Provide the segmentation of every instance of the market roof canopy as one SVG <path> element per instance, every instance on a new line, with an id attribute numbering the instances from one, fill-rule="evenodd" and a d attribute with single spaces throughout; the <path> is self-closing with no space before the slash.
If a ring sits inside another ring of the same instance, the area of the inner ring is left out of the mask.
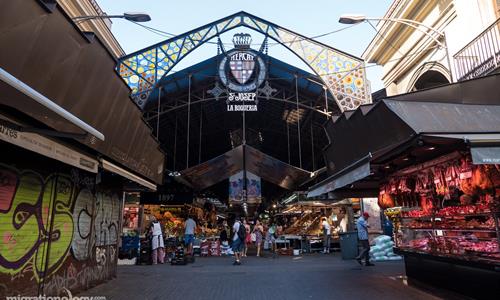
<path id="1" fill-rule="evenodd" d="M 157 83 L 161 78 L 167 75 L 178 62 L 198 47 L 228 31 L 240 27 L 247 27 L 260 33 L 286 47 L 306 63 L 321 79 L 330 92 L 334 97 L 341 111 L 354 109 L 362 104 L 372 103 L 366 76 L 363 60 L 354 56 L 301 35 L 260 18 L 242 11 L 164 41 L 120 58 L 117 68 L 124 81 L 132 88 L 132 96 L 140 107 L 144 107 Z"/>
<path id="2" fill-rule="evenodd" d="M 196 166 L 180 172 L 182 179 L 188 182 L 191 186 L 197 190 L 202 190 L 218 183 L 243 170 L 243 153 L 245 153 L 246 167 L 248 171 L 262 178 L 283 188 L 291 190 L 297 187 L 310 178 L 310 172 L 297 168 L 265 154 L 258 150 L 247 145 L 241 145 L 222 155 Z"/>
<path id="3" fill-rule="evenodd" d="M 216 97 L 206 92 L 212 89 L 217 81 L 219 64 L 223 56 L 218 55 L 162 78 L 158 83 L 161 88 L 154 90 L 148 103 L 144 108 L 145 119 L 149 121 L 152 128 L 158 129 L 158 137 L 164 150 L 167 154 L 166 161 L 167 168 L 176 171 L 183 170 L 223 154 L 242 143 L 242 112 L 227 112 L 226 94 Z M 247 112 L 245 122 L 247 144 L 277 159 L 306 170 L 315 171 L 325 166 L 321 150 L 328 144 L 323 125 L 327 118 L 326 110 L 331 114 L 341 114 L 336 106 L 333 98 L 325 92 L 317 76 L 265 54 L 260 54 L 265 61 L 269 86 L 275 91 L 268 96 L 258 92 L 258 112 Z M 301 131 L 300 140 L 298 129 L 300 124 Z M 190 133 L 187 137 L 188 127 Z M 301 146 L 299 155 L 299 142 Z"/>

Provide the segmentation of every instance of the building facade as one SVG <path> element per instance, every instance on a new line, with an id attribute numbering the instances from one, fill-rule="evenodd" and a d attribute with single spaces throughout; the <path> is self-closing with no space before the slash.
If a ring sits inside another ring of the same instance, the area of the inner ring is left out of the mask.
<path id="1" fill-rule="evenodd" d="M 123 56 L 125 53 L 119 43 L 111 32 L 112 23 L 112 19 L 101 19 L 94 19 L 83 22 L 78 22 L 77 25 L 82 31 L 91 32 L 95 33 L 108 48 L 113 55 L 117 58 Z M 86 16 L 104 16 L 106 14 L 98 4 L 96 0 L 57 0 L 57 2 L 71 18 Z"/>
<path id="2" fill-rule="evenodd" d="M 429 1 L 407 0 L 395 0 L 383 18 L 391 20 L 381 20 L 377 26 L 377 35 L 370 43 L 362 56 L 367 62 L 383 66 L 383 81 L 388 96 L 419 90 L 439 85 L 473 78 L 491 73 L 495 71 L 499 62 L 500 47 L 499 18 L 500 0 L 433 0 Z M 415 21 L 424 25 L 417 25 L 417 29 L 394 19 Z"/>
<path id="3" fill-rule="evenodd" d="M 154 189 L 162 183 L 164 156 L 137 106 L 129 99 L 130 91 L 115 71 L 116 55 L 107 42 L 102 41 L 100 35 L 89 35 L 76 26 L 66 11 L 53 0 L 27 0 L 23 1 L 2 1 L 0 33 L 0 162 L 0 298 L 11 296 L 64 295 L 74 294 L 116 276 L 117 257 L 120 235 L 122 198 L 127 186 L 132 185 L 143 190 Z"/>

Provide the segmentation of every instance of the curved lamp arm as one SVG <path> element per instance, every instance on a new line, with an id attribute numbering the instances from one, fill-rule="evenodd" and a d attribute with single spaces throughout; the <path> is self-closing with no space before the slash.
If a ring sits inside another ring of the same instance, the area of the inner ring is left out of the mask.
<path id="1" fill-rule="evenodd" d="M 441 37 L 445 37 L 443 33 L 435 29 L 420 22 L 408 19 L 394 18 L 366 18 L 365 21 L 372 20 L 377 20 L 390 21 L 403 24 L 411 27 L 417 30 L 431 38 L 442 48 L 447 48 L 444 44 L 431 34 L 428 32 L 423 30 L 418 26 L 421 26 L 427 29 L 436 33 Z"/>
<path id="2" fill-rule="evenodd" d="M 445 37 L 443 33 L 435 29 L 420 22 L 414 20 L 399 18 L 379 18 L 367 17 L 363 15 L 342 15 L 339 20 L 340 23 L 347 24 L 354 24 L 363 22 L 371 20 L 376 20 L 389 21 L 403 24 L 411 27 L 419 31 L 425 35 L 431 38 L 442 48 L 448 48 L 444 44 L 437 39 L 437 38 L 427 31 L 423 30 L 420 26 L 421 26 L 437 34 L 441 37 Z"/>

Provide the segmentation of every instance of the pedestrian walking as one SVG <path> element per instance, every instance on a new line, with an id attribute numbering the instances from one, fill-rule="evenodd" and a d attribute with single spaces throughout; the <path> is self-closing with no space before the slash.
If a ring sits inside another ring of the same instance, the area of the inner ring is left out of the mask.
<path id="1" fill-rule="evenodd" d="M 364 256 L 365 262 L 365 266 L 375 266 L 369 261 L 370 259 L 369 254 L 370 248 L 368 236 L 368 231 L 369 225 L 367 221 L 370 216 L 367 212 L 364 212 L 362 216 L 358 219 L 357 224 L 358 238 L 362 246 L 362 250 L 356 258 L 356 259 L 361 266 L 362 264 L 362 260 Z"/>
<path id="2" fill-rule="evenodd" d="M 243 257 L 247 257 L 247 254 L 248 248 L 251 243 L 251 228 L 246 219 L 243 219 L 243 224 L 245 228 L 246 232 L 245 240 L 244 244 Z"/>
<path id="3" fill-rule="evenodd" d="M 242 223 L 240 221 L 239 217 L 236 217 L 233 227 L 233 232 L 234 232 L 232 240 L 232 250 L 234 253 L 235 260 L 233 264 L 234 265 L 241 265 L 241 254 L 242 250 L 243 250 L 246 233 L 246 229 Z"/>
<path id="4" fill-rule="evenodd" d="M 157 221 L 155 217 L 152 217 L 152 222 L 150 227 L 150 231 L 152 250 L 152 264 L 156 264 L 158 263 L 163 264 L 164 262 L 164 258 L 165 254 L 164 249 L 164 242 L 160 222 Z"/>
<path id="5" fill-rule="evenodd" d="M 275 257 L 276 251 L 276 245 L 277 231 L 277 227 L 274 221 L 272 221 L 271 225 L 268 229 L 266 238 L 268 238 L 268 242 L 270 245 L 270 249 L 273 254 L 273 258 Z"/>
<path id="6" fill-rule="evenodd" d="M 184 243 L 186 248 L 187 246 L 187 252 L 189 255 L 193 255 L 193 248 L 194 236 L 196 229 L 196 223 L 192 218 L 190 214 L 185 222 L 185 226 Z"/>
<path id="7" fill-rule="evenodd" d="M 331 231 L 331 227 L 329 223 L 328 222 L 326 217 L 322 217 L 322 222 L 323 240 L 323 244 L 324 246 L 323 253 L 326 253 L 325 254 L 330 252 L 330 245 Z"/>
<path id="8" fill-rule="evenodd" d="M 255 242 L 257 249 L 257 257 L 260 257 L 261 245 L 262 245 L 263 235 L 264 230 L 262 224 L 257 220 L 253 230 L 253 234 L 255 235 Z"/>

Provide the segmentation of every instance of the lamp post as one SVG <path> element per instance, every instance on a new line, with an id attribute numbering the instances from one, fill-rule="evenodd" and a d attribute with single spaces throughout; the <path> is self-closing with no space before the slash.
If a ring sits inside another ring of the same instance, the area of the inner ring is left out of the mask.
<path id="1" fill-rule="evenodd" d="M 127 12 L 129 13 L 125 13 L 122 15 L 99 15 L 81 16 L 75 17 L 71 19 L 76 23 L 79 23 L 90 20 L 95 19 L 103 19 L 120 18 L 125 19 L 129 21 L 136 22 L 147 22 L 151 20 L 151 18 L 148 14 L 140 12 Z"/>
<path id="2" fill-rule="evenodd" d="M 451 67 L 452 69 L 448 48 L 446 45 L 446 39 L 445 34 L 421 22 L 409 19 L 399 18 L 382 18 L 368 17 L 364 15 L 354 14 L 345 14 L 340 16 L 339 23 L 346 24 L 356 24 L 371 20 L 378 21 L 387 21 L 399 23 L 411 27 L 429 37 L 436 42 L 439 47 L 445 50 L 447 61 L 450 71 L 451 80 L 453 83 L 453 72 L 451 71 Z M 430 31 L 438 35 L 439 38 L 443 38 L 445 42 L 444 44 L 429 31 Z M 427 31 L 422 29 L 422 27 L 428 30 Z"/>

